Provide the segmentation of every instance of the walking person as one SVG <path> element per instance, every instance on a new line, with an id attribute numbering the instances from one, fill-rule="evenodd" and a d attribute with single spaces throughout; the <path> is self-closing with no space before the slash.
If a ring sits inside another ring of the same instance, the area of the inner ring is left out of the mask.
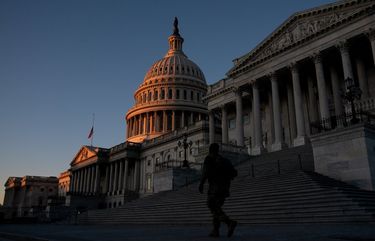
<path id="1" fill-rule="evenodd" d="M 228 227 L 228 231 L 227 236 L 230 237 L 232 236 L 237 224 L 237 222 L 229 218 L 222 209 L 224 203 L 226 198 L 229 197 L 229 192 L 231 180 L 232 180 L 237 176 L 237 172 L 229 160 L 219 155 L 219 145 L 216 143 L 212 143 L 209 148 L 209 155 L 206 156 L 203 166 L 201 179 L 199 187 L 199 192 L 203 195 L 204 184 L 207 179 L 209 184 L 207 199 L 207 203 L 208 207 L 212 214 L 213 218 L 213 229 L 209 236 L 214 237 L 219 237 L 219 231 L 221 222 L 225 223 Z"/>

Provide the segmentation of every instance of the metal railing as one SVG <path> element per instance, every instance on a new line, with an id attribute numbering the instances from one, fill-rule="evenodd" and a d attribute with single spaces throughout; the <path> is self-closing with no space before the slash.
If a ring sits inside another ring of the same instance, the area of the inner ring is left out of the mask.
<path id="1" fill-rule="evenodd" d="M 266 176 L 270 175 L 281 174 L 288 172 L 300 170 L 305 170 L 309 168 L 304 168 L 301 155 L 299 153 L 296 159 L 280 159 L 272 161 L 268 161 L 267 163 L 255 164 L 257 163 L 250 163 L 250 165 L 248 171 L 248 175 L 252 177 Z"/>
<path id="2" fill-rule="evenodd" d="M 157 163 L 155 165 L 154 171 L 157 172 L 170 169 L 173 168 L 179 167 L 180 169 L 183 165 L 183 161 L 175 160 L 167 160 L 169 161 L 165 161 Z"/>
<path id="3" fill-rule="evenodd" d="M 367 112 L 361 111 L 358 113 L 356 113 L 353 117 L 352 113 L 346 113 L 342 115 L 338 116 L 331 116 L 330 118 L 326 118 L 319 121 L 311 122 L 310 125 L 311 134 L 316 134 L 324 132 L 331 131 L 338 128 L 343 128 L 352 126 L 359 123 L 362 123 L 375 126 L 375 115 Z"/>

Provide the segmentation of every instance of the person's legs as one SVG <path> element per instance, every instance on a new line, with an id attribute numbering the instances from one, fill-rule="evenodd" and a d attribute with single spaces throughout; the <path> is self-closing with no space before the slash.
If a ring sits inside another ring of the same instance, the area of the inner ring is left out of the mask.
<path id="1" fill-rule="evenodd" d="M 221 209 L 219 205 L 218 201 L 216 197 L 212 195 L 208 195 L 207 204 L 210 211 L 212 215 L 213 219 L 213 229 L 209 235 L 209 236 L 214 237 L 219 237 L 219 231 L 220 227 L 221 215 L 220 211 Z"/>
<path id="2" fill-rule="evenodd" d="M 222 209 L 223 204 L 224 206 L 225 198 L 220 197 L 216 197 L 216 214 L 218 215 L 218 219 L 222 222 L 224 222 L 228 227 L 228 231 L 227 236 L 230 237 L 232 236 L 237 225 L 237 222 L 229 218 Z"/>

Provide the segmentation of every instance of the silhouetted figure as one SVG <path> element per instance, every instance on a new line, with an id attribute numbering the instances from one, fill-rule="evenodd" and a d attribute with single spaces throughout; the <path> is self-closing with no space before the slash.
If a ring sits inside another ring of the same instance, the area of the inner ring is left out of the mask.
<path id="1" fill-rule="evenodd" d="M 226 198 L 229 197 L 229 192 L 231 180 L 237 176 L 237 172 L 229 160 L 219 155 L 219 145 L 216 143 L 212 143 L 209 148 L 209 155 L 205 158 L 203 167 L 202 171 L 202 175 L 199 187 L 199 192 L 203 195 L 203 189 L 205 181 L 208 179 L 209 186 L 207 200 L 207 204 L 212 214 L 213 218 L 213 229 L 209 236 L 214 237 L 218 237 L 219 235 L 220 223 L 223 222 L 227 224 L 228 228 L 228 237 L 232 236 L 232 235 L 237 224 L 237 222 L 229 218 L 222 209 L 224 203 Z"/>

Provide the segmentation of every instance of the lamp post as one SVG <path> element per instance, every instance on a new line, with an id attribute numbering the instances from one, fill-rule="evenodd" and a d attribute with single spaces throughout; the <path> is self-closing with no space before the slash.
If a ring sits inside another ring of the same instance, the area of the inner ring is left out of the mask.
<path id="1" fill-rule="evenodd" d="M 361 97 L 362 92 L 360 88 L 359 87 L 355 85 L 354 80 L 351 78 L 349 77 L 345 79 L 346 89 L 346 91 L 343 97 L 351 104 L 351 109 L 352 115 L 351 124 L 355 124 L 359 122 L 359 120 L 356 116 L 356 112 L 354 102 L 355 100 L 359 100 Z"/>
<path id="2" fill-rule="evenodd" d="M 187 135 L 185 134 L 182 140 L 178 141 L 178 145 L 181 149 L 181 147 L 184 148 L 184 159 L 182 167 L 189 167 L 189 164 L 186 158 L 187 156 L 187 152 L 186 154 L 187 148 L 192 146 L 192 141 L 190 140 L 189 142 L 187 139 Z"/>

